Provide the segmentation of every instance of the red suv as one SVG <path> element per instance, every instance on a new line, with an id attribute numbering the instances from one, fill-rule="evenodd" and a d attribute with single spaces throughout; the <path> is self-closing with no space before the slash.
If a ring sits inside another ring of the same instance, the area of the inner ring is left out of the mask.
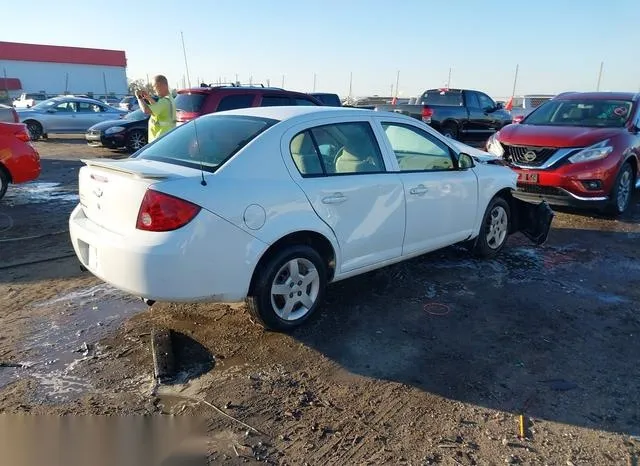
<path id="1" fill-rule="evenodd" d="M 177 123 L 180 124 L 205 114 L 242 108 L 265 106 L 323 105 L 319 100 L 307 94 L 277 88 L 252 86 L 228 85 L 230 86 L 210 86 L 179 90 L 175 99 Z"/>
<path id="2" fill-rule="evenodd" d="M 604 92 L 577 93 L 572 92 L 561 94 L 537 108 L 517 124 L 508 125 L 488 139 L 486 147 L 487 151 L 504 159 L 518 174 L 518 190 L 513 194 L 523 199 L 537 201 L 544 199 L 555 205 L 584 205 L 605 208 L 614 214 L 622 214 L 629 208 L 637 181 L 640 156 L 640 93 Z"/>

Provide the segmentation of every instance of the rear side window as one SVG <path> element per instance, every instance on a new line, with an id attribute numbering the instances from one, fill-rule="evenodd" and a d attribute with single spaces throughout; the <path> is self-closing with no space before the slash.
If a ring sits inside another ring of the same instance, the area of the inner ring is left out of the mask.
<path id="1" fill-rule="evenodd" d="M 221 115 L 211 114 L 191 121 L 176 128 L 144 149 L 138 154 L 137 158 L 155 160 L 207 171 L 214 172 L 229 159 L 264 131 L 278 121 L 270 119 L 235 115 Z"/>
<path id="2" fill-rule="evenodd" d="M 228 95 L 222 98 L 219 103 L 217 111 L 233 110 L 234 109 L 248 108 L 253 106 L 254 95 L 250 94 L 237 94 L 235 95 Z"/>
<path id="3" fill-rule="evenodd" d="M 290 143 L 290 150 L 293 161 L 303 177 L 326 175 L 347 175 L 385 172 L 385 167 L 381 152 L 370 125 L 365 122 L 354 122 L 325 125 L 309 129 L 295 136 Z"/>
<path id="4" fill-rule="evenodd" d="M 185 93 L 181 93 L 176 95 L 175 102 L 176 110 L 180 111 L 189 112 L 199 112 L 206 98 L 206 94 L 197 93 L 189 94 Z"/>
<path id="5" fill-rule="evenodd" d="M 293 104 L 290 97 L 286 96 L 264 95 L 262 99 L 261 107 L 278 106 L 288 106 Z"/>
<path id="6" fill-rule="evenodd" d="M 294 100 L 294 104 L 298 106 L 316 106 L 318 105 L 314 102 L 308 99 L 302 98 L 295 98 Z"/>

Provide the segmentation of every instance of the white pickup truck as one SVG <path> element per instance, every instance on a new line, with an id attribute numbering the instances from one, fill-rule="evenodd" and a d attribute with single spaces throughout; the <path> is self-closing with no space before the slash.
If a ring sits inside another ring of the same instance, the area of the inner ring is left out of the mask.
<path id="1" fill-rule="evenodd" d="M 12 104 L 15 108 L 30 108 L 39 103 L 49 98 L 45 93 L 22 93 L 19 98 L 13 101 Z"/>
<path id="2" fill-rule="evenodd" d="M 513 97 L 511 112 L 512 119 L 522 119 L 532 111 L 544 103 L 552 99 L 556 95 L 535 94 L 537 95 L 526 95 Z"/>

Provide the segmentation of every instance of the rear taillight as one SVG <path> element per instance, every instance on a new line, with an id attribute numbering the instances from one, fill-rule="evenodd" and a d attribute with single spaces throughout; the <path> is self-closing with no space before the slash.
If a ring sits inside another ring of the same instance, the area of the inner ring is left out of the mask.
<path id="1" fill-rule="evenodd" d="M 432 123 L 431 122 L 431 119 L 433 115 L 433 109 L 427 106 L 424 106 L 421 113 L 422 121 L 428 124 Z"/>
<path id="2" fill-rule="evenodd" d="M 200 212 L 201 208 L 192 203 L 176 197 L 153 190 L 147 190 L 143 199 L 138 215 L 136 226 L 137 229 L 141 230 L 158 232 L 176 230 L 186 225 Z"/>
<path id="3" fill-rule="evenodd" d="M 22 129 L 15 133 L 16 138 L 24 142 L 28 142 L 31 140 L 30 136 L 26 127 L 23 127 Z"/>

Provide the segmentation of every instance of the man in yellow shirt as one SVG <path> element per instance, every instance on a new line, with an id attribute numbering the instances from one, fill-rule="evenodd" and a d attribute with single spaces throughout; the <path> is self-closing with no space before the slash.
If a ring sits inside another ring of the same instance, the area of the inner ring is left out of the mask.
<path id="1" fill-rule="evenodd" d="M 150 97 L 146 91 L 138 91 L 136 94 L 141 110 L 150 116 L 148 127 L 148 144 L 163 135 L 175 127 L 176 123 L 176 115 L 175 104 L 169 90 L 168 82 L 165 76 L 157 74 L 154 78 L 153 88 L 159 97 L 157 101 Z"/>

